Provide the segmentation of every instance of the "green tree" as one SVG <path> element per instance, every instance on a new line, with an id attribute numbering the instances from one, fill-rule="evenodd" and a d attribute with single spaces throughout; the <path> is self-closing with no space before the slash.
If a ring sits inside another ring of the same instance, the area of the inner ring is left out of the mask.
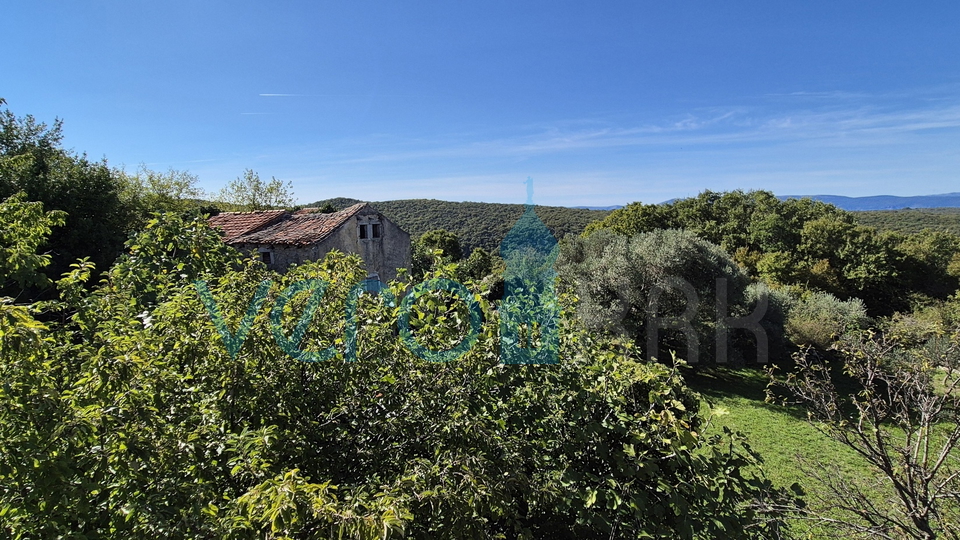
<path id="1" fill-rule="evenodd" d="M 48 242 L 52 262 L 46 274 L 57 277 L 79 258 L 88 257 L 101 269 L 107 268 L 122 250 L 125 239 L 140 221 L 135 206 L 125 201 L 123 196 L 124 184 L 104 162 L 90 162 L 85 155 L 76 155 L 61 148 L 62 122 L 57 119 L 51 127 L 37 121 L 31 116 L 17 117 L 6 107 L 0 113 L 0 198 L 6 198 L 18 192 L 25 192 L 25 200 L 42 202 L 46 209 L 67 212 L 64 226 L 53 231 Z"/>
<path id="2" fill-rule="evenodd" d="M 477 281 L 481 280 L 491 274 L 494 268 L 494 262 L 492 256 L 487 251 L 482 248 L 476 248 L 471 253 L 469 257 L 461 262 L 458 269 L 458 277 L 465 279 L 471 279 Z"/>
<path id="3" fill-rule="evenodd" d="M 259 174 L 250 169 L 246 169 L 242 176 L 232 181 L 217 194 L 217 201 L 241 210 L 248 211 L 290 207 L 295 204 L 292 185 L 289 181 L 285 183 L 272 176 L 270 181 L 261 180 Z"/>
<path id="4" fill-rule="evenodd" d="M 886 314 L 910 307 L 903 290 L 904 259 L 913 255 L 897 251 L 897 244 L 872 228 L 857 225 L 853 215 L 830 205 L 809 199 L 791 199 L 780 201 L 772 193 L 764 191 L 745 192 L 738 190 L 725 193 L 706 191 L 693 198 L 681 199 L 662 205 L 631 204 L 590 225 L 586 232 L 607 229 L 627 236 L 659 229 L 673 228 L 686 230 L 723 248 L 750 274 L 778 284 L 810 288 L 830 293 L 845 299 L 859 296 L 873 314 Z"/>
<path id="5" fill-rule="evenodd" d="M 926 294 L 932 297 L 943 299 L 956 291 L 960 285 L 960 265 L 960 237 L 954 234 L 930 229 L 923 229 L 919 233 L 908 235 L 890 235 L 887 240 L 896 246 L 896 250 L 901 257 L 902 272 L 909 288 Z"/>
<path id="6" fill-rule="evenodd" d="M 441 229 L 437 229 L 426 232 L 413 242 L 412 253 L 411 273 L 414 279 L 419 279 L 429 271 L 443 264 L 460 261 L 462 257 L 462 252 L 457 234 Z"/>
<path id="7" fill-rule="evenodd" d="M 829 217 L 853 223 L 852 215 L 831 205 L 809 199 L 789 199 L 781 202 L 773 193 L 765 191 L 744 192 L 740 190 L 722 193 L 707 190 L 695 197 L 676 200 L 662 205 L 633 203 L 613 212 L 603 220 L 591 224 L 587 229 L 587 233 L 600 229 L 609 229 L 620 234 L 629 236 L 658 229 L 683 229 L 688 230 L 732 253 L 741 248 L 757 252 L 790 251 L 800 242 L 800 230 L 807 221 Z"/>
<path id="8" fill-rule="evenodd" d="M 590 328 L 624 334 L 644 344 L 655 329 L 650 326 L 652 316 L 665 320 L 678 317 L 689 322 L 696 335 L 688 336 L 681 332 L 665 331 L 658 350 L 648 351 L 650 355 L 662 359 L 669 358 L 669 349 L 684 351 L 690 362 L 713 361 L 711 344 L 715 343 L 715 329 L 717 318 L 717 279 L 724 280 L 727 297 L 727 313 L 719 314 L 725 317 L 740 317 L 750 312 L 745 293 L 749 279 L 723 250 L 689 232 L 674 230 L 659 230 L 628 237 L 601 230 L 582 238 L 569 238 L 564 242 L 557 268 L 560 278 L 579 298 L 578 314 Z M 691 354 L 688 338 L 699 345 L 699 354 Z M 655 295 L 658 299 L 656 313 L 650 312 Z M 688 320 L 685 313 L 692 315 Z"/>
<path id="9" fill-rule="evenodd" d="M 64 223 L 64 213 L 58 211 L 44 212 L 42 203 L 24 201 L 25 194 L 21 192 L 0 202 L 0 291 L 8 291 L 8 286 L 15 285 L 20 290 L 33 286 L 41 286 L 49 284 L 49 279 L 39 270 L 50 264 L 50 255 L 37 253 L 54 228 Z"/>
<path id="10" fill-rule="evenodd" d="M 197 187 L 198 177 L 188 172 L 170 169 L 166 172 L 152 171 L 142 163 L 132 175 L 121 170 L 114 173 L 122 180 L 124 187 L 124 198 L 137 207 L 140 215 L 145 219 L 152 213 L 176 212 L 182 213 L 199 208 L 204 192 Z"/>
<path id="11" fill-rule="evenodd" d="M 452 262 L 456 262 L 462 259 L 462 250 L 457 235 L 448 231 L 441 229 L 425 232 L 418 240 L 418 243 L 429 249 L 438 249 L 442 252 L 442 256 Z"/>

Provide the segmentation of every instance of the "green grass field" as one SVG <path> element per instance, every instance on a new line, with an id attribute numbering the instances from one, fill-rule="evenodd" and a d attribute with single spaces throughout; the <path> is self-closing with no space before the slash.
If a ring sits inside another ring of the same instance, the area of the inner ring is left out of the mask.
<path id="1" fill-rule="evenodd" d="M 769 378 L 763 370 L 746 368 L 712 368 L 687 371 L 684 376 L 691 388 L 699 392 L 704 398 L 704 414 L 714 413 L 708 434 L 722 432 L 723 425 L 748 436 L 750 446 L 763 457 L 765 473 L 777 486 L 784 487 L 797 483 L 804 489 L 806 503 L 812 507 L 823 507 L 820 497 L 829 499 L 828 491 L 802 472 L 797 455 L 829 464 L 837 465 L 845 478 L 872 479 L 878 477 L 869 465 L 852 450 L 820 433 L 807 421 L 805 412 L 798 408 L 791 408 L 765 402 L 765 389 Z M 823 538 L 832 536 L 847 537 L 843 532 L 827 530 L 816 524 L 796 520 L 792 524 L 793 533 L 799 538 Z"/>

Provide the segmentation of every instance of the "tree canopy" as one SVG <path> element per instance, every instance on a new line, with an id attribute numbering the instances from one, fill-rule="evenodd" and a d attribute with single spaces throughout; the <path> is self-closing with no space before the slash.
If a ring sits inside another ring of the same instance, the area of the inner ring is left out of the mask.
<path id="1" fill-rule="evenodd" d="M 724 248 L 750 275 L 783 285 L 793 285 L 828 292 L 842 299 L 861 298 L 873 314 L 889 315 L 895 311 L 909 309 L 914 294 L 943 299 L 956 288 L 956 278 L 948 272 L 949 261 L 960 251 L 960 239 L 946 232 L 930 233 L 930 241 L 884 233 L 858 224 L 854 215 L 828 204 L 808 199 L 789 199 L 781 201 L 770 192 L 762 191 L 736 191 L 722 193 L 706 191 L 697 196 L 661 205 L 631 204 L 588 226 L 587 233 L 604 228 L 628 236 L 660 229 L 684 229 Z M 915 246 L 918 242 L 935 249 L 937 254 L 932 259 Z M 931 282 L 945 282 L 944 286 L 927 286 Z"/>
<path id="2" fill-rule="evenodd" d="M 295 204 L 292 185 L 289 181 L 285 183 L 273 176 L 269 181 L 261 180 L 259 174 L 251 169 L 246 169 L 241 176 L 232 181 L 216 195 L 217 202 L 225 204 L 231 209 L 250 211 L 291 207 Z"/>
<path id="3" fill-rule="evenodd" d="M 48 243 L 52 262 L 48 275 L 57 276 L 68 268 L 69 264 L 79 258 L 88 257 L 100 268 L 106 268 L 121 251 L 127 235 L 133 229 L 136 222 L 135 209 L 123 196 L 123 185 L 104 161 L 92 162 L 84 155 L 78 155 L 61 148 L 62 122 L 58 119 L 51 125 L 39 122 L 31 115 L 18 117 L 5 107 L 0 113 L 0 198 L 6 198 L 20 192 L 24 192 L 26 201 L 41 202 L 47 210 L 57 210 L 65 212 L 64 226 L 52 230 Z"/>

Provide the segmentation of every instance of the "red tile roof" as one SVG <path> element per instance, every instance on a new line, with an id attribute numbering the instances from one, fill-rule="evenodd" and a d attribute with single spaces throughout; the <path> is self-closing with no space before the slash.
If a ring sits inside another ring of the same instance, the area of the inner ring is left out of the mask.
<path id="1" fill-rule="evenodd" d="M 235 238 L 246 233 L 257 230 L 265 226 L 280 220 L 287 212 L 284 210 L 270 210 L 268 211 L 246 212 L 224 212 L 209 218 L 209 224 L 223 230 L 224 234 L 224 241 L 231 244 Z"/>
<path id="2" fill-rule="evenodd" d="M 325 214 L 299 211 L 294 214 L 284 211 L 267 211 L 271 212 L 280 212 L 280 219 L 264 219 L 264 224 L 227 237 L 225 241 L 232 244 L 246 243 L 251 244 L 265 244 L 303 246 L 312 244 L 325 238 L 367 205 L 366 203 L 359 203 L 338 212 Z M 213 220 L 225 214 L 214 216 L 210 221 L 212 225 L 221 226 L 226 232 L 229 227 L 234 230 L 240 229 L 241 225 L 232 223 L 235 221 L 246 224 L 252 222 L 249 216 L 268 212 L 254 212 L 250 213 L 231 213 L 218 223 Z"/>

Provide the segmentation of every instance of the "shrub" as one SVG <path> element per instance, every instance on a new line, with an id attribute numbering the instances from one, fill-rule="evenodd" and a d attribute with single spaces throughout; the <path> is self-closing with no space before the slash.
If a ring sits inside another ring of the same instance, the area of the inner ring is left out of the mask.
<path id="1" fill-rule="evenodd" d="M 838 338 L 849 331 L 863 329 L 869 321 L 863 302 L 856 298 L 845 301 L 840 300 L 831 294 L 820 292 L 809 292 L 798 301 L 790 310 L 785 327 L 787 335 L 793 343 L 803 346 L 809 345 L 824 350 L 828 349 Z"/>

